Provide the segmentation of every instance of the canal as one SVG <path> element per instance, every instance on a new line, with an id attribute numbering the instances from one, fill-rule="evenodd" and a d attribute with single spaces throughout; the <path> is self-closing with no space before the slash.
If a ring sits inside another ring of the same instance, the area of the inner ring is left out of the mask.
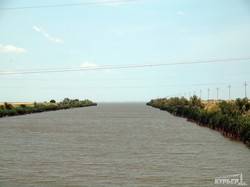
<path id="1" fill-rule="evenodd" d="M 146 187 L 157 186 L 221 186 L 214 183 L 216 178 L 229 175 L 242 174 L 244 182 L 250 185 L 250 149 L 242 143 L 228 139 L 216 131 L 189 122 L 185 119 L 173 116 L 166 112 L 147 106 L 143 103 L 102 103 L 95 107 L 90 107 L 33 114 L 0 119 L 0 186 L 86 186 L 142 186 Z"/>

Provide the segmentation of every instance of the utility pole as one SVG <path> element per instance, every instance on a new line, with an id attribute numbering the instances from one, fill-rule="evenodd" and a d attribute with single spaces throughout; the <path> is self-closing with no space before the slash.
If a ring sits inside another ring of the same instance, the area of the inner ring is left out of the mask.
<path id="1" fill-rule="evenodd" d="M 202 96 L 202 90 L 200 90 L 200 100 Z"/>
<path id="2" fill-rule="evenodd" d="M 246 81 L 244 85 L 245 87 L 245 98 L 247 98 L 247 85 Z"/>
<path id="3" fill-rule="evenodd" d="M 210 89 L 208 89 L 208 101 L 209 99 L 209 95 Z"/>
<path id="4" fill-rule="evenodd" d="M 228 88 L 229 86 L 229 100 L 231 100 L 231 85 L 229 84 Z"/>
<path id="5" fill-rule="evenodd" d="M 217 100 L 218 102 L 219 94 L 219 88 L 217 86 Z"/>

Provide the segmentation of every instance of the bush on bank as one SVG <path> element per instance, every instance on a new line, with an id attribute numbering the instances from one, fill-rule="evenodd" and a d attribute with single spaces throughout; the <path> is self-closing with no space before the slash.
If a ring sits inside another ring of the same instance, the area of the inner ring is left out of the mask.
<path id="1" fill-rule="evenodd" d="M 147 103 L 147 105 L 158 108 L 162 110 L 165 110 L 171 113 L 171 114 L 187 118 L 188 119 L 194 121 L 200 125 L 209 127 L 220 131 L 227 136 L 235 139 L 240 140 L 250 145 L 250 104 L 247 98 L 241 99 L 237 99 L 234 101 L 221 101 L 215 104 L 215 106 L 211 109 L 206 109 L 204 104 L 202 102 L 197 96 L 193 96 L 188 101 L 185 97 L 179 98 L 177 97 L 168 99 L 164 98 L 160 99 L 154 99 Z"/>
<path id="2" fill-rule="evenodd" d="M 81 101 L 77 99 L 72 100 L 67 98 L 62 101 L 63 102 L 57 103 L 39 103 L 39 104 L 35 102 L 33 105 L 33 106 L 22 104 L 18 106 L 14 106 L 11 104 L 5 102 L 4 105 L 0 106 L 0 117 L 4 117 L 11 116 L 28 114 L 32 113 L 36 113 L 41 112 L 58 110 L 65 109 L 82 107 L 93 106 L 97 105 L 97 104 L 89 100 L 83 100 Z"/>

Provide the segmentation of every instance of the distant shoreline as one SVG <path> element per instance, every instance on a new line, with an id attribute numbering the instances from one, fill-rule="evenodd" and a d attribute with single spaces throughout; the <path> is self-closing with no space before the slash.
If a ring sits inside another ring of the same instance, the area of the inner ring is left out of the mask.
<path id="1" fill-rule="evenodd" d="M 76 99 L 75 100 L 71 100 L 67 98 L 67 100 L 62 101 L 64 102 L 56 103 L 50 103 L 52 102 L 46 103 L 48 102 L 42 103 L 38 103 L 34 102 L 34 103 L 23 102 L 7 103 L 8 102 L 2 103 L 0 105 L 0 118 L 7 117 L 23 115 L 37 113 L 45 112 L 50 111 L 62 110 L 76 108 L 87 107 L 91 106 L 95 106 L 98 104 L 88 100 L 86 100 L 80 101 Z"/>

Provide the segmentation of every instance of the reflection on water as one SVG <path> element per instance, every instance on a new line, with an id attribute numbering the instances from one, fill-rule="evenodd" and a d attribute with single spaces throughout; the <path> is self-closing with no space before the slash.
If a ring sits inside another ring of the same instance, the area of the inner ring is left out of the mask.
<path id="1" fill-rule="evenodd" d="M 92 107 L 43 113 L 0 119 L 0 186 L 151 186 L 214 186 L 214 177 L 242 173 L 244 182 L 250 184 L 250 151 L 244 144 L 229 140 L 216 131 L 188 122 L 184 119 L 172 116 L 166 112 L 149 107 L 144 104 L 100 104 L 96 107 Z"/>

